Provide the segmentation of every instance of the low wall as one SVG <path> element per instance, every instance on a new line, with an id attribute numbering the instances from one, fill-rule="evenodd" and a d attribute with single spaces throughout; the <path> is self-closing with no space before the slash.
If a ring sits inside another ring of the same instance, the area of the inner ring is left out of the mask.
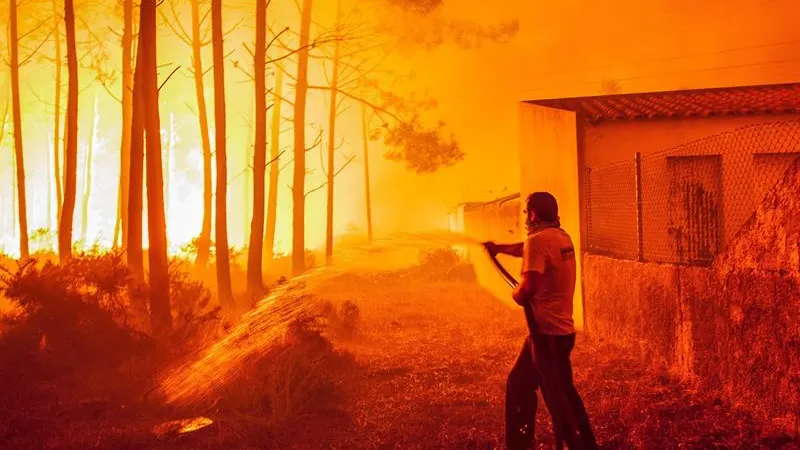
<path id="1" fill-rule="evenodd" d="M 598 337 L 626 346 L 638 348 L 642 356 L 654 364 L 663 365 L 722 394 L 733 404 L 741 404 L 768 417 L 792 418 L 800 414 L 800 259 L 798 249 L 800 238 L 800 166 L 799 160 L 767 195 L 751 219 L 709 268 L 703 268 L 627 261 L 588 254 L 584 255 L 584 284 L 589 332 Z"/>

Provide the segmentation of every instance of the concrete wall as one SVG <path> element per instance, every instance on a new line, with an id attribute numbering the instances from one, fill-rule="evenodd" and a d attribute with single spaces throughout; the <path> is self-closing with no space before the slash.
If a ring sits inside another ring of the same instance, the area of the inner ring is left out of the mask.
<path id="1" fill-rule="evenodd" d="M 753 217 L 732 241 L 727 251 L 716 258 L 711 267 L 703 268 L 633 262 L 586 254 L 584 260 L 587 315 L 592 334 L 622 345 L 635 347 L 654 364 L 662 364 L 708 388 L 714 389 L 735 404 L 741 404 L 768 417 L 785 418 L 787 427 L 800 411 L 800 251 L 800 161 L 796 161 L 760 204 Z"/>
<path id="2" fill-rule="evenodd" d="M 523 200 L 530 193 L 536 191 L 548 191 L 555 196 L 559 204 L 559 211 L 562 227 L 571 235 L 577 254 L 581 255 L 581 230 L 576 119 L 575 113 L 521 102 L 519 108 L 521 191 Z M 574 298 L 574 315 L 576 327 L 583 328 L 582 286 L 578 281 Z M 581 280 L 581 265 L 579 260 L 577 278 Z"/>

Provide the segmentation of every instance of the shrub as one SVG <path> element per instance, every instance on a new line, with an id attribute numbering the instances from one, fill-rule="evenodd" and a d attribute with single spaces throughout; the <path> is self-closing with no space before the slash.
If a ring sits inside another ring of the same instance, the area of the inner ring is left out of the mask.
<path id="1" fill-rule="evenodd" d="M 419 256 L 419 264 L 416 273 L 423 279 L 430 281 L 475 281 L 476 277 L 473 266 L 469 263 L 452 248 L 446 247 L 444 248 L 438 248 L 421 252 Z"/>
<path id="2" fill-rule="evenodd" d="M 173 328 L 172 341 L 179 344 L 189 344 L 215 331 L 220 323 L 220 306 L 211 304 L 212 294 L 201 281 L 191 279 L 188 272 L 183 269 L 183 262 L 174 258 L 170 263 L 169 270 L 170 301 L 173 318 Z"/>
<path id="3" fill-rule="evenodd" d="M 77 255 L 69 265 L 61 266 L 48 262 L 41 264 L 33 260 L 20 264 L 16 271 L 5 269 L 0 277 L 0 292 L 20 307 L 22 315 L 7 319 L 7 329 L 2 346 L 8 351 L 4 356 L 36 358 L 46 358 L 52 367 L 88 366 L 120 363 L 125 356 L 139 349 L 146 339 L 130 327 L 124 292 L 130 277 L 119 253 Z"/>
<path id="4" fill-rule="evenodd" d="M 337 351 L 323 334 L 326 324 L 321 314 L 290 322 L 283 344 L 260 356 L 234 379 L 229 382 L 226 390 L 220 394 L 225 397 L 224 403 L 235 415 L 248 417 L 250 423 L 258 423 L 273 430 L 289 425 L 304 417 L 337 408 L 341 401 L 341 385 L 356 366 L 354 360 L 349 354 Z"/>

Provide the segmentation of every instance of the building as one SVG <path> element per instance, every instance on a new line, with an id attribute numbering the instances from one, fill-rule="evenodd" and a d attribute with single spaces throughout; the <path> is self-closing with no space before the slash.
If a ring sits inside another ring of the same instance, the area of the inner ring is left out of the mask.
<path id="1" fill-rule="evenodd" d="M 583 328 L 612 342 L 638 347 L 651 362 L 665 365 L 725 393 L 737 392 L 738 399 L 774 417 L 790 416 L 800 405 L 800 345 L 800 321 L 796 313 L 800 305 L 800 214 L 800 83 L 535 100 L 519 103 L 521 192 L 549 190 L 560 200 L 562 224 L 581 248 L 581 291 L 576 293 L 575 310 L 583 313 Z"/>
<path id="2" fill-rule="evenodd" d="M 464 233 L 482 240 L 500 240 L 505 239 L 511 241 L 517 239 L 520 234 L 522 218 L 519 200 L 519 193 L 510 195 L 486 202 L 469 202 L 458 205 L 450 214 L 450 231 Z"/>

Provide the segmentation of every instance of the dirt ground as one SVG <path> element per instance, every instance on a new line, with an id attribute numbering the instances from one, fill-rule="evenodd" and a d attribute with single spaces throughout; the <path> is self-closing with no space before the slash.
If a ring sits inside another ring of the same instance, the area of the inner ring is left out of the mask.
<path id="1" fill-rule="evenodd" d="M 402 449 L 503 449 L 503 411 L 505 379 L 525 336 L 523 314 L 498 301 L 475 283 L 447 282 L 421 282 L 398 275 L 345 275 L 319 286 L 319 294 L 336 304 L 351 300 L 361 312 L 354 337 L 334 339 L 334 346 L 353 355 L 358 366 L 340 383 L 341 401 L 333 408 L 310 410 L 291 422 L 269 431 L 237 423 L 237 417 L 207 412 L 216 422 L 200 431 L 158 440 L 149 432 L 154 424 L 187 413 L 147 407 L 131 399 L 126 403 L 111 399 L 109 380 L 98 381 L 98 393 L 94 398 L 40 390 L 39 409 L 27 402 L 23 410 L 6 403 L 0 437 L 6 436 L 4 448 L 160 448 Z M 590 336 L 580 335 L 572 358 L 578 386 L 587 406 L 601 448 L 673 449 L 682 448 L 800 448 L 799 442 L 714 397 L 673 380 L 665 373 L 656 371 L 630 353 L 593 340 Z M 537 420 L 537 448 L 554 448 L 547 410 L 541 407 Z"/>

